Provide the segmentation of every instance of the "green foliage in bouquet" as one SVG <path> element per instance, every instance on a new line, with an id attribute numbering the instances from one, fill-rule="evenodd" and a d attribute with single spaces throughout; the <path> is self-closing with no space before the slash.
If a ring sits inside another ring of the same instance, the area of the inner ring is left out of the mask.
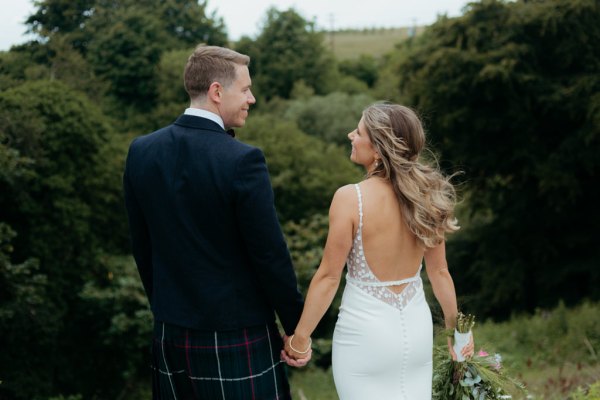
<path id="1" fill-rule="evenodd" d="M 501 358 L 500 354 L 490 355 L 485 352 L 481 351 L 467 360 L 460 362 L 452 360 L 445 346 L 436 346 L 434 350 L 433 395 L 433 399 L 438 400 L 491 400 L 511 398 L 506 396 L 516 392 L 526 393 L 524 386 L 518 381 L 507 374 L 501 364 Z M 459 313 L 457 318 L 456 331 L 462 333 L 467 333 L 473 329 L 475 317 L 470 314 Z"/>
<path id="2" fill-rule="evenodd" d="M 505 399 L 510 393 L 519 392 L 525 393 L 525 387 L 521 383 L 504 372 L 499 362 L 499 357 L 488 355 L 476 355 L 466 361 L 460 362 L 454 361 L 449 357 L 448 350 L 443 346 L 435 347 L 434 356 L 436 365 L 433 374 L 433 400 L 486 400 Z"/>
<path id="3" fill-rule="evenodd" d="M 501 367 L 499 355 L 479 354 L 463 362 L 456 362 L 450 358 L 447 350 L 443 345 L 434 349 L 435 366 L 433 378 L 433 400 L 493 400 L 507 398 L 502 396 L 517 392 L 525 393 L 525 388 L 521 383 L 506 374 Z"/>

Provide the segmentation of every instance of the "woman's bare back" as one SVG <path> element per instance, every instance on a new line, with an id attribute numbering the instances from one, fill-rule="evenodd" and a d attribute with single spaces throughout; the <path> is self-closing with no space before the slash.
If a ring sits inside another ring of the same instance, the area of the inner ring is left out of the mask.
<path id="1" fill-rule="evenodd" d="M 363 232 L 362 239 L 365 258 L 373 274 L 381 281 L 394 281 L 413 277 L 419 270 L 425 249 L 420 247 L 416 238 L 407 225 L 402 215 L 400 205 L 390 183 L 378 178 L 370 178 L 360 183 L 363 205 Z M 389 289 L 397 293 L 401 292 L 405 285 L 390 286 Z"/>

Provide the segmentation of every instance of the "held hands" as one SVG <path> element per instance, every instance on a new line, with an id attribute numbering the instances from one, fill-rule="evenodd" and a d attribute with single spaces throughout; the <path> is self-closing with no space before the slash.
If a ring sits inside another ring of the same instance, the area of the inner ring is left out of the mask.
<path id="1" fill-rule="evenodd" d="M 291 366 L 296 367 L 303 367 L 309 362 L 312 356 L 312 340 L 309 338 L 306 339 L 293 335 L 289 337 L 284 335 L 283 339 L 284 341 L 284 349 L 281 353 L 281 359 Z"/>

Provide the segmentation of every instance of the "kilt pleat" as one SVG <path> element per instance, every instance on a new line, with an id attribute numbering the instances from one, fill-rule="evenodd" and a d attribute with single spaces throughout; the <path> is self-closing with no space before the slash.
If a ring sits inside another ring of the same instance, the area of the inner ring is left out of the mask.
<path id="1" fill-rule="evenodd" d="M 280 360 L 280 352 L 283 346 L 282 339 L 275 324 L 264 325 L 229 331 L 199 331 L 156 322 L 154 328 L 154 333 L 152 349 L 153 389 L 153 399 L 168 400 L 176 399 L 237 400 L 253 399 L 260 400 L 291 399 L 290 390 L 284 364 Z"/>

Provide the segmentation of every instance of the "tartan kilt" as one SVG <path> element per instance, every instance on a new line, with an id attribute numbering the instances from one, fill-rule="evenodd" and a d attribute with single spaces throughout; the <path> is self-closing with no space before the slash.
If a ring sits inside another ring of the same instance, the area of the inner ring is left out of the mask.
<path id="1" fill-rule="evenodd" d="M 275 324 L 251 327 L 229 331 L 200 331 L 157 322 L 155 322 L 152 348 L 153 390 L 153 399 L 168 400 L 206 399 L 233 400 L 254 399 L 258 400 L 291 399 L 290 389 L 284 365 L 280 358 L 280 352 L 283 347 L 283 341 Z"/>

